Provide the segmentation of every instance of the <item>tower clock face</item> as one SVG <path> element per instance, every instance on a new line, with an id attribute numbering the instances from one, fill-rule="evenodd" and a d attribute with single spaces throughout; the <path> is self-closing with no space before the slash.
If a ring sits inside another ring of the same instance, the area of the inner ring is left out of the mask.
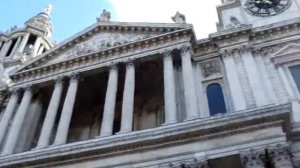
<path id="1" fill-rule="evenodd" d="M 290 0 L 247 0 L 246 5 L 248 11 L 252 14 L 258 16 L 270 16 L 275 15 L 282 12 L 290 6 Z"/>

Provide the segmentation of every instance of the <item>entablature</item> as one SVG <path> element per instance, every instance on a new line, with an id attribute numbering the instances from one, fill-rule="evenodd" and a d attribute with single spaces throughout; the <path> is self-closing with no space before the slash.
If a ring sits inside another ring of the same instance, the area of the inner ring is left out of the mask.
<path id="1" fill-rule="evenodd" d="M 58 75 L 66 75 L 70 73 L 76 72 L 80 73 L 81 72 L 87 71 L 120 63 L 125 62 L 128 60 L 133 60 L 161 53 L 166 50 L 180 49 L 179 48 L 185 45 L 189 46 L 193 44 L 193 35 L 191 29 L 185 29 L 165 34 L 146 39 L 139 40 L 134 42 L 114 47 L 83 55 L 76 57 L 72 57 L 67 59 L 60 62 L 48 64 L 39 67 L 33 68 L 16 73 L 10 76 L 16 86 L 22 85 L 30 83 L 37 83 L 44 82 L 48 80 L 52 80 Z M 38 60 L 32 65 L 40 65 L 42 62 L 47 60 L 46 56 Z M 50 55 L 47 56 L 51 57 Z"/>

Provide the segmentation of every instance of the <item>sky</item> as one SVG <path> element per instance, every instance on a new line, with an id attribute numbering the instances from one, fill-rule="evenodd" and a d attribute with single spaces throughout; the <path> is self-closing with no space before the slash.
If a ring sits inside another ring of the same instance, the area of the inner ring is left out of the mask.
<path id="1" fill-rule="evenodd" d="M 53 7 L 51 15 L 53 27 L 53 31 L 52 40 L 58 42 L 62 41 L 96 22 L 96 18 L 99 17 L 103 9 L 105 9 L 111 13 L 111 21 L 130 22 L 143 22 L 166 23 L 172 23 L 171 17 L 178 11 L 186 16 L 187 23 L 193 24 L 196 35 L 198 39 L 207 37 L 209 33 L 214 33 L 216 30 L 216 22 L 218 22 L 216 6 L 220 4 L 222 0 L 209 0 L 205 1 L 201 0 L 2 0 L 0 3 L 0 9 L 1 13 L 0 18 L 0 31 L 5 31 L 16 25 L 19 27 L 23 27 L 25 21 L 41 12 L 48 4 L 52 4 Z"/>

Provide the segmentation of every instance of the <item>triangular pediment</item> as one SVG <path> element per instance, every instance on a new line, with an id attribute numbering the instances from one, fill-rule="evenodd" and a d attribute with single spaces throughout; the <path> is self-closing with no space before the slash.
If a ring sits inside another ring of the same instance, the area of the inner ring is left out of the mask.
<path id="1" fill-rule="evenodd" d="M 299 53 L 300 55 L 300 44 L 294 43 L 290 43 L 288 44 L 276 52 L 271 56 L 271 58 L 275 64 L 282 64 L 293 61 L 299 60 L 300 58 Z"/>
<path id="2" fill-rule="evenodd" d="M 45 53 L 29 61 L 20 67 L 16 72 L 20 72 L 26 70 L 60 62 L 92 53 L 107 49 L 124 45 L 145 39 L 147 39 L 183 29 L 192 28 L 192 25 L 188 24 L 164 23 L 133 23 L 111 22 L 106 22 L 102 23 L 97 23 L 76 34 L 68 39 L 67 39 Z"/>

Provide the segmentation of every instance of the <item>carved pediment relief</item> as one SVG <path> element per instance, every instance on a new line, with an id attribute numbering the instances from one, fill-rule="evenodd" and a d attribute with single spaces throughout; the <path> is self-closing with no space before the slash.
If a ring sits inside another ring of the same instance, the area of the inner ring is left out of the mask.
<path id="1" fill-rule="evenodd" d="M 152 34 L 146 33 L 142 33 L 138 34 L 134 33 L 108 32 L 103 32 L 98 34 L 97 34 L 87 40 L 77 44 L 75 46 L 63 53 L 55 59 L 48 62 L 46 64 L 58 62 L 69 59 L 88 54 L 96 52 L 105 49 L 122 45 L 128 43 L 158 35 L 159 34 L 150 33 Z"/>
<path id="2" fill-rule="evenodd" d="M 288 44 L 281 49 L 274 53 L 271 57 L 272 61 L 276 64 L 283 64 L 294 61 L 299 61 L 300 59 L 300 44 L 293 43 L 289 43 L 291 44 Z"/>

